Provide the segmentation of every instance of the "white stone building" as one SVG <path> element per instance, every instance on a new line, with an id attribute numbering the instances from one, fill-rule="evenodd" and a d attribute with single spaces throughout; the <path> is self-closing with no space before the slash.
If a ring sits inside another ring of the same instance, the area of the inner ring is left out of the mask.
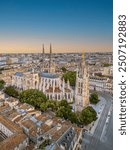
<path id="1" fill-rule="evenodd" d="M 69 102 L 72 102 L 73 100 L 73 90 L 70 85 L 68 80 L 67 85 L 64 80 L 65 79 L 61 79 L 57 74 L 47 73 L 42 72 L 40 73 L 36 73 L 28 72 L 24 73 L 20 72 L 16 72 L 12 77 L 12 85 L 16 87 L 21 90 L 33 89 L 37 89 L 43 92 L 49 99 L 56 100 L 61 100 L 65 99 Z"/>
<path id="2" fill-rule="evenodd" d="M 113 85 L 112 81 L 113 83 L 112 79 L 110 79 L 106 77 L 92 77 L 91 75 L 90 79 L 89 84 L 90 82 L 90 89 L 93 90 L 105 92 L 113 93 Z"/>

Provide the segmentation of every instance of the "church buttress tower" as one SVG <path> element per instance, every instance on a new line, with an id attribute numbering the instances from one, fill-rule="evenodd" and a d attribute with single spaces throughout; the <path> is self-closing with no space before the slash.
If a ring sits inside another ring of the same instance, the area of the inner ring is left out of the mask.
<path id="1" fill-rule="evenodd" d="M 77 71 L 76 80 L 76 84 L 75 99 L 75 111 L 81 111 L 86 107 L 88 106 L 89 102 L 89 76 L 88 67 L 85 62 L 84 53 L 82 55 L 82 60 L 80 66 Z"/>

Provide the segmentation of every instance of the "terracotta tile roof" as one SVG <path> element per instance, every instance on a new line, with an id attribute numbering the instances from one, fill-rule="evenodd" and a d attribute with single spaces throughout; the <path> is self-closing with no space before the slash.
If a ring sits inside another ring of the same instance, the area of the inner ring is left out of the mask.
<path id="1" fill-rule="evenodd" d="M 28 135 L 31 136 L 36 136 L 37 132 L 37 128 L 35 123 L 31 120 L 24 120 L 26 121 L 22 121 L 21 124 L 23 126 L 27 128 L 28 129 L 29 129 Z"/>
<path id="2" fill-rule="evenodd" d="M 34 122 L 31 120 L 25 120 L 21 122 L 21 125 L 29 129 L 36 126 Z"/>
<path id="3" fill-rule="evenodd" d="M 21 116 L 20 116 L 14 120 L 14 122 L 19 123 L 20 119 L 21 121 L 22 119 L 25 115 Z"/>
<path id="4" fill-rule="evenodd" d="M 6 117 L 7 117 L 16 112 L 17 111 L 13 109 L 11 110 L 10 110 L 4 113 Z"/>
<path id="5" fill-rule="evenodd" d="M 43 124 L 40 128 L 44 133 L 50 130 L 52 128 L 46 124 Z"/>
<path id="6" fill-rule="evenodd" d="M 56 130 L 56 131 L 53 135 L 52 133 L 52 137 L 53 141 L 57 141 L 70 127 L 71 126 L 67 126 L 65 125 L 64 127 L 64 125 L 60 128 L 62 129 Z"/>
<path id="7" fill-rule="evenodd" d="M 27 109 L 34 108 L 32 106 L 25 103 L 23 104 L 18 108 L 23 109 Z"/>
<path id="8" fill-rule="evenodd" d="M 28 114 L 34 113 L 37 114 L 37 113 L 41 114 L 41 111 L 37 110 L 33 109 L 35 110 L 30 110 L 29 109 Z"/>
<path id="9" fill-rule="evenodd" d="M 18 145 L 26 139 L 28 137 L 24 134 L 16 134 L 8 138 L 1 142 L 0 143 L 0 148 L 2 148 L 2 150 L 12 150 Z"/>
<path id="10" fill-rule="evenodd" d="M 18 116 L 21 116 L 21 113 L 17 112 L 13 112 L 15 113 L 10 114 L 9 119 L 13 119 Z"/>
<path id="11" fill-rule="evenodd" d="M 42 121 L 44 122 L 48 120 L 49 116 L 50 115 L 44 114 L 42 114 L 37 117 L 36 118 L 37 120 Z"/>
<path id="12" fill-rule="evenodd" d="M 1 115 L 0 116 L 0 122 L 10 130 L 13 132 L 17 132 L 20 133 L 21 132 L 22 134 L 22 129 L 14 123 L 8 119 Z"/>
<path id="13" fill-rule="evenodd" d="M 37 128 L 36 127 L 32 127 L 29 131 L 29 136 L 33 136 L 33 137 L 37 135 Z"/>
<path id="14" fill-rule="evenodd" d="M 27 137 L 23 132 L 22 128 L 21 128 L 11 121 L 5 117 L 0 115 L 0 123 L 1 123 L 11 131 L 13 132 L 13 135 L 7 138 L 1 142 L 0 143 L 0 148 L 2 148 L 2 150 L 12 150 L 27 138 Z"/>
<path id="15" fill-rule="evenodd" d="M 0 107 L 0 112 L 1 112 L 6 109 L 11 107 L 6 103 L 7 104 L 3 104 L 5 105 Z"/>

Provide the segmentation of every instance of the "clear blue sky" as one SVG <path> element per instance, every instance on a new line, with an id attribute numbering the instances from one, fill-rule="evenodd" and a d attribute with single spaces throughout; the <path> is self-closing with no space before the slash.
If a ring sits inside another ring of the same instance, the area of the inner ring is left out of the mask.
<path id="1" fill-rule="evenodd" d="M 69 51 L 81 51 L 82 49 L 90 51 L 98 51 L 102 50 L 107 51 L 112 51 L 112 15 L 113 5 L 112 7 L 113 0 L 0 0 L 0 48 L 1 52 L 10 51 L 8 52 L 21 51 L 31 51 L 33 52 L 40 51 L 42 43 L 46 44 L 45 45 L 46 49 L 49 49 L 49 43 L 51 42 L 53 46 L 55 51 L 59 52 L 64 51 L 62 52 Z"/>

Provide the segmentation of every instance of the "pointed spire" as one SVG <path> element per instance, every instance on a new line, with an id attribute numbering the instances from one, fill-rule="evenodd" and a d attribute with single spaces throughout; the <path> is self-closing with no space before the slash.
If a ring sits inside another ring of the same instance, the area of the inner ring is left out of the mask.
<path id="1" fill-rule="evenodd" d="M 52 54 L 52 47 L 50 42 L 50 54 Z"/>
<path id="2" fill-rule="evenodd" d="M 83 50 L 82 55 L 82 60 L 84 63 L 85 59 L 85 54 Z"/>
<path id="3" fill-rule="evenodd" d="M 44 44 L 43 45 L 42 54 L 44 54 L 45 53 Z"/>
<path id="4" fill-rule="evenodd" d="M 51 72 L 51 62 L 52 52 L 52 48 L 50 43 L 50 53 L 49 66 L 49 72 Z"/>
<path id="5" fill-rule="evenodd" d="M 44 62 L 44 53 L 45 55 L 44 43 L 43 45 L 42 49 L 43 47 L 42 52 L 42 62 Z"/>
<path id="6" fill-rule="evenodd" d="M 45 59 L 44 54 L 45 54 L 44 43 L 42 46 L 42 64 L 41 71 L 45 70 L 44 69 L 44 57 Z"/>

